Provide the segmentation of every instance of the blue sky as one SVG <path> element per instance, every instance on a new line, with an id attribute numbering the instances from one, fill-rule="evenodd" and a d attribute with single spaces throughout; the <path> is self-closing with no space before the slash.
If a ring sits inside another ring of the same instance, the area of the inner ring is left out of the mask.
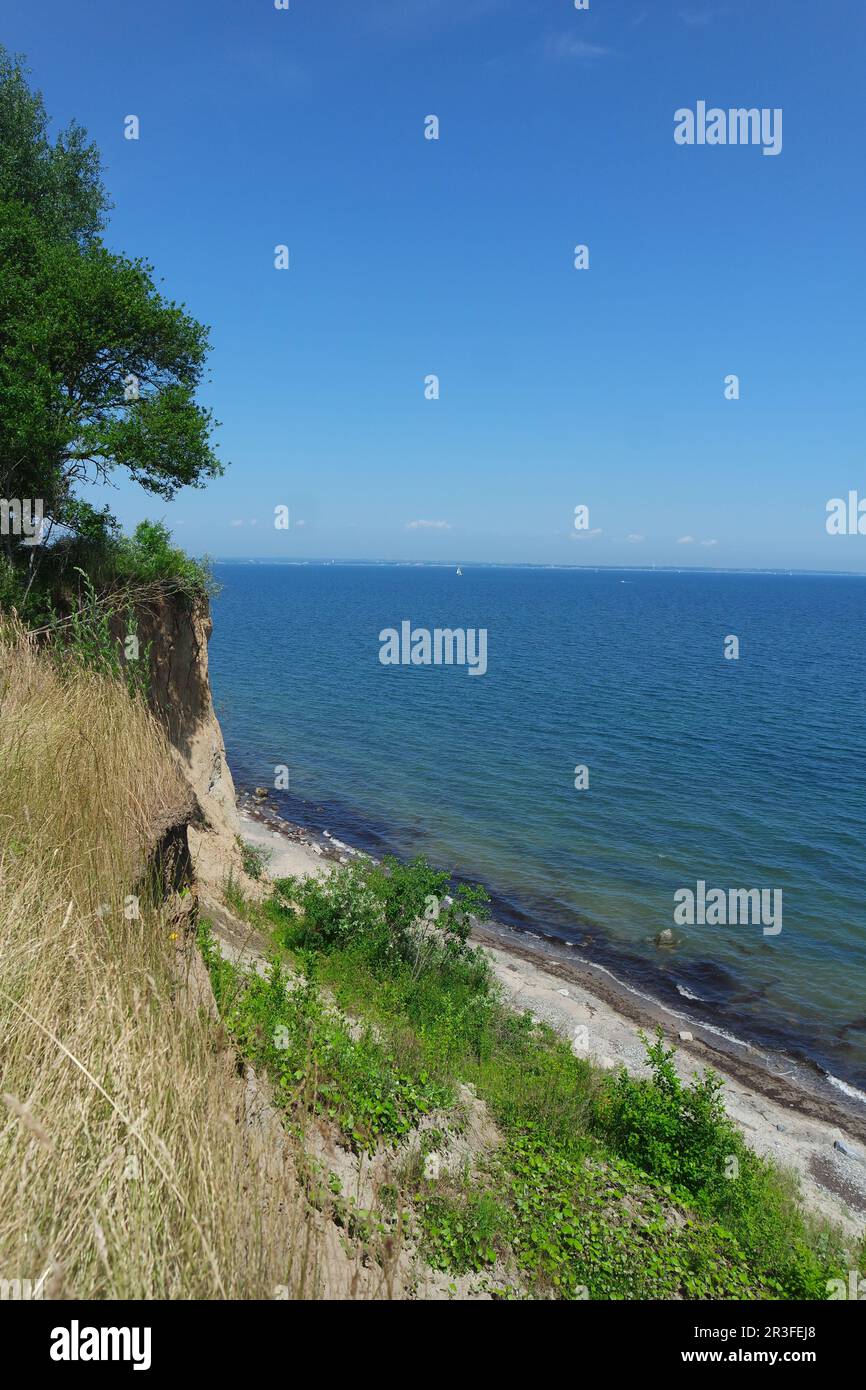
<path id="1" fill-rule="evenodd" d="M 148 0 L 148 4 L 6 0 L 0 41 L 27 56 L 54 119 L 78 118 L 102 148 L 114 210 L 107 240 L 116 249 L 151 260 L 169 292 L 213 328 L 212 370 L 202 398 L 216 410 L 226 477 L 167 505 L 124 482 L 108 498 L 125 524 L 161 515 L 191 552 L 228 556 L 377 558 L 866 569 L 866 536 L 827 536 L 825 502 L 866 486 L 863 106 L 866 6 L 851 0 L 591 0 L 588 12 L 565 0 L 292 0 L 288 12 L 265 0 Z M 673 112 L 697 104 L 783 109 L 783 151 L 769 158 L 756 146 L 676 146 Z M 575 505 L 589 506 L 591 535 L 574 532 Z M 590 246 L 590 270 L 573 269 L 575 244 Z M 289 245 L 290 270 L 274 270 L 275 245 Z M 274 506 L 290 508 L 290 530 L 273 528 Z M 141 120 L 139 141 L 122 137 L 127 114 Z M 739 375 L 740 400 L 725 400 L 724 378 Z M 424 139 L 425 116 L 440 118 L 440 140 Z M 424 378 L 439 375 L 440 399 L 424 399 Z"/>

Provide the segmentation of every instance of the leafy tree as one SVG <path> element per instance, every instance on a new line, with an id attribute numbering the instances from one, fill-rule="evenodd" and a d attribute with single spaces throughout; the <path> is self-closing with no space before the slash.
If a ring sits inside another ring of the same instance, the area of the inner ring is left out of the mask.
<path id="1" fill-rule="evenodd" d="M 48 135 L 48 120 L 41 93 L 30 91 L 22 58 L 12 56 L 0 45 L 0 201 L 14 201 L 32 210 L 52 237 L 84 245 L 97 239 L 104 227 L 105 216 L 110 207 L 101 179 L 101 162 L 97 146 L 88 142 L 84 130 L 73 121 L 59 133 L 53 145 Z"/>
<path id="2" fill-rule="evenodd" d="M 29 91 L 21 62 L 0 50 L 0 386 L 0 498 L 41 498 L 49 532 L 55 523 L 89 539 L 110 538 L 116 529 L 112 516 L 74 497 L 77 484 L 106 480 L 121 467 L 145 489 L 168 500 L 183 486 L 201 486 L 223 471 L 211 445 L 214 416 L 194 401 L 208 352 L 208 329 L 156 290 L 150 264 L 110 252 L 100 238 L 108 205 L 101 181 L 99 155 L 78 126 L 72 124 L 51 144 L 42 97 Z M 2 537 L 9 558 L 22 559 L 20 537 Z M 32 566 L 39 546 L 23 551 Z"/>

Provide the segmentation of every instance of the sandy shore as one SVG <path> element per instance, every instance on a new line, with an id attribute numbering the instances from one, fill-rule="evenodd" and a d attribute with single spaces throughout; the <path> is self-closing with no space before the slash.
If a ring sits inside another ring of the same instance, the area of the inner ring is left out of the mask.
<path id="1" fill-rule="evenodd" d="M 638 1031 L 663 1027 L 667 1039 L 677 1045 L 677 1071 L 686 1079 L 709 1065 L 724 1079 L 727 1108 L 753 1149 L 798 1172 L 807 1205 L 859 1234 L 866 1228 L 866 1105 L 835 1091 L 828 1082 L 787 1059 L 727 1038 L 631 988 L 609 972 L 580 958 L 577 952 L 528 933 L 490 924 L 473 932 L 474 939 L 488 951 L 504 995 L 516 1008 L 528 1010 L 572 1041 L 574 1048 L 607 1069 L 623 1066 L 635 1074 L 645 1073 L 644 1050 Z M 245 798 L 240 807 L 243 838 L 268 853 L 268 873 L 274 878 L 328 873 L 334 863 L 347 862 L 358 852 L 344 842 L 294 826 Z"/>

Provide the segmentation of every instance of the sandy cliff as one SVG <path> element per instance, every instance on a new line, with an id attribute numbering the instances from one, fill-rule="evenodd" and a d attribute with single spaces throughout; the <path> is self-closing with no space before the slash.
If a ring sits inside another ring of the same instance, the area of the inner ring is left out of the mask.
<path id="1" fill-rule="evenodd" d="M 208 600 L 169 592 L 150 599 L 136 612 L 141 653 L 149 651 L 151 705 L 167 730 L 184 774 L 195 795 L 199 810 L 189 828 L 189 846 L 197 879 L 203 887 L 224 882 L 230 870 L 239 876 L 242 870 L 237 840 L 240 830 L 233 779 L 227 762 L 222 732 L 214 708 L 208 670 L 208 645 L 213 627 Z"/>

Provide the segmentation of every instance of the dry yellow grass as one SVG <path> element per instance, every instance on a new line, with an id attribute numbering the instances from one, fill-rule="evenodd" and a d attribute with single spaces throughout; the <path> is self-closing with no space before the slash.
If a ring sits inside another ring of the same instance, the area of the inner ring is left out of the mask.
<path id="1" fill-rule="evenodd" d="M 15 625 L 0 625 L 0 1095 L 0 1280 L 44 1280 L 45 1296 L 84 1298 L 263 1298 L 287 1284 L 291 1296 L 311 1294 L 317 1285 L 311 1238 L 287 1158 L 244 1123 L 244 1086 L 217 1024 L 178 981 L 179 926 L 160 904 L 130 904 L 155 835 L 188 804 L 188 793 L 160 727 L 120 684 L 73 666 L 63 674 Z"/>

